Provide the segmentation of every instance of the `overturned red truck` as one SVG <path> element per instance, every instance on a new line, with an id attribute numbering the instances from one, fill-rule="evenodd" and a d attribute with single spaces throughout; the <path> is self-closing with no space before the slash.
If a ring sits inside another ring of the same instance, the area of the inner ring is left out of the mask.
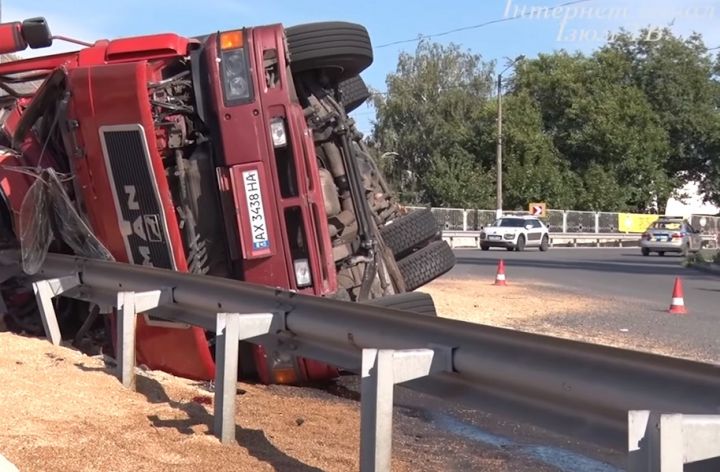
<path id="1" fill-rule="evenodd" d="M 190 39 L 171 33 L 97 41 L 91 44 L 52 35 L 43 17 L 0 25 L 0 53 L 9 54 L 51 46 L 54 39 L 78 43 L 77 51 L 25 59 L 5 55 L 0 68 L 0 233 L 3 248 L 20 248 L 24 273 L 4 281 L 2 288 L 7 325 L 29 333 L 39 329 L 37 306 L 25 278 L 40 269 L 47 251 L 126 262 L 246 281 L 319 296 L 386 305 L 432 313 L 432 301 L 411 292 L 453 268 L 454 258 L 429 210 L 406 212 L 398 205 L 348 113 L 368 99 L 369 93 L 359 74 L 373 62 L 371 42 L 364 26 L 342 22 L 311 23 L 285 28 L 279 24 L 224 31 Z M 213 379 L 213 334 L 145 315 L 138 321 L 137 362 L 192 379 Z M 267 353 L 262 347 L 241 343 L 240 375 L 270 383 L 294 383 L 332 378 L 338 371 L 316 361 Z M 75 338 L 93 327 L 111 341 L 114 316 L 96 317 L 100 307 L 62 298 L 56 301 L 64 338 Z"/>

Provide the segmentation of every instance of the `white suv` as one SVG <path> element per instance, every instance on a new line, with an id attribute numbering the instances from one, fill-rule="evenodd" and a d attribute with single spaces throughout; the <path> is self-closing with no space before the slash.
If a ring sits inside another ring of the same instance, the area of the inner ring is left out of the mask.
<path id="1" fill-rule="evenodd" d="M 506 216 L 497 220 L 492 224 L 482 229 L 480 236 L 480 246 L 482 250 L 488 250 L 492 247 L 503 247 L 510 251 L 514 250 L 522 251 L 527 247 L 537 247 L 542 251 L 546 251 L 549 247 L 550 242 L 549 231 L 546 225 L 536 217 L 530 216 Z"/>

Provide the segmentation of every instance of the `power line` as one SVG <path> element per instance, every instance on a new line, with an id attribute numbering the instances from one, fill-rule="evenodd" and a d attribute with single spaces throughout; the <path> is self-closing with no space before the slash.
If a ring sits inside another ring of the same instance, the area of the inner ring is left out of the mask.
<path id="1" fill-rule="evenodd" d="M 375 46 L 376 49 L 388 47 L 394 45 L 416 42 L 426 38 L 431 38 L 444 36 L 458 32 L 482 28 L 494 24 L 512 21 L 523 18 L 535 13 L 532 9 L 528 12 L 510 17 L 497 19 L 474 25 L 454 29 L 434 34 L 424 35 L 411 39 L 400 40 L 382 44 Z M 589 2 L 593 0 L 573 0 L 555 6 L 548 10 L 548 12 L 552 12 L 560 8 L 577 4 Z"/>

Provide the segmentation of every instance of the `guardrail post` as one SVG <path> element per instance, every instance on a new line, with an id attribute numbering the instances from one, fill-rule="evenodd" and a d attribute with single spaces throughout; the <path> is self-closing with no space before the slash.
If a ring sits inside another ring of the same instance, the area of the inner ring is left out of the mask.
<path id="1" fill-rule="evenodd" d="M 37 281 L 32 284 L 44 329 L 47 339 L 54 345 L 59 345 L 61 341 L 61 334 L 55 310 L 51 299 L 67 291 L 80 285 L 79 274 L 74 274 L 63 277 Z"/>
<path id="2" fill-rule="evenodd" d="M 720 415 L 698 415 L 664 414 L 644 410 L 640 411 L 630 411 L 628 417 L 628 442 L 629 450 L 627 472 L 683 472 L 685 464 L 696 463 L 693 470 L 702 471 L 715 471 L 720 469 Z"/>
<path id="3" fill-rule="evenodd" d="M 118 375 L 123 386 L 134 390 L 136 386 L 135 370 L 136 358 L 136 333 L 137 313 L 141 313 L 172 302 L 172 294 L 170 288 L 143 292 L 125 291 L 117 293 L 118 326 L 117 333 L 117 348 L 120 350 L 117 361 Z"/>
<path id="4" fill-rule="evenodd" d="M 440 348 L 436 349 L 401 350 L 383 349 L 362 349 L 361 402 L 361 423 L 360 468 L 361 472 L 389 472 L 391 468 L 392 436 L 392 421 L 394 385 L 426 376 L 437 371 L 452 371 L 452 357 L 450 349 Z"/>
<path id="5" fill-rule="evenodd" d="M 600 233 L 600 221 L 599 223 L 600 214 L 601 213 L 597 212 L 595 214 L 595 233 L 598 234 Z"/>
<path id="6" fill-rule="evenodd" d="M 464 209 L 463 212 L 463 231 L 468 231 L 468 210 Z"/>
<path id="7" fill-rule="evenodd" d="M 123 386 L 134 390 L 136 386 L 136 382 L 134 371 L 136 360 L 135 354 L 136 348 L 136 323 L 135 292 L 119 292 L 117 295 L 117 307 L 118 311 L 117 348 L 121 351 L 117 357 L 117 365 L 119 377 Z"/>
<path id="8" fill-rule="evenodd" d="M 216 320 L 216 371 L 213 428 L 213 434 L 224 444 L 231 444 L 235 439 L 235 420 L 236 410 L 235 399 L 237 390 L 238 346 L 239 341 L 270 333 L 274 315 L 270 313 L 252 314 L 242 315 L 238 313 L 218 313 Z"/>
<path id="9" fill-rule="evenodd" d="M 562 231 L 563 233 L 567 233 L 567 212 L 565 211 L 563 211 L 562 226 Z"/>

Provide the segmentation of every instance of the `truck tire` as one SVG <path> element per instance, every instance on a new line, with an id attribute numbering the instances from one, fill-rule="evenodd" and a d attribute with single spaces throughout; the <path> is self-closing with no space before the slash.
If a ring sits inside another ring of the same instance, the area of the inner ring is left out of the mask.
<path id="1" fill-rule="evenodd" d="M 432 296 L 428 294 L 420 292 L 408 292 L 405 293 L 390 295 L 364 302 L 366 304 L 385 307 L 403 311 L 411 312 L 427 316 L 437 317 L 437 311 Z"/>
<path id="2" fill-rule="evenodd" d="M 438 236 L 440 232 L 437 221 L 429 209 L 422 209 L 413 211 L 396 219 L 380 229 L 381 235 L 386 244 L 392 251 L 396 258 L 399 258 L 406 254 L 414 248 Z"/>
<path id="3" fill-rule="evenodd" d="M 320 22 L 298 25 L 285 29 L 291 60 L 291 68 L 294 73 L 323 69 L 336 72 L 336 79 L 340 81 L 354 77 L 371 65 L 373 61 L 372 45 L 367 30 L 362 25 L 345 22 Z"/>
<path id="4" fill-rule="evenodd" d="M 398 262 L 398 266 L 404 279 L 407 291 L 412 291 L 428 283 L 446 273 L 452 269 L 456 262 L 454 254 L 449 245 L 444 241 L 435 241 Z"/>
<path id="5" fill-rule="evenodd" d="M 366 85 L 360 76 L 355 76 L 339 83 L 338 86 L 339 101 L 343 106 L 347 114 L 359 107 L 370 97 L 370 93 Z"/>

